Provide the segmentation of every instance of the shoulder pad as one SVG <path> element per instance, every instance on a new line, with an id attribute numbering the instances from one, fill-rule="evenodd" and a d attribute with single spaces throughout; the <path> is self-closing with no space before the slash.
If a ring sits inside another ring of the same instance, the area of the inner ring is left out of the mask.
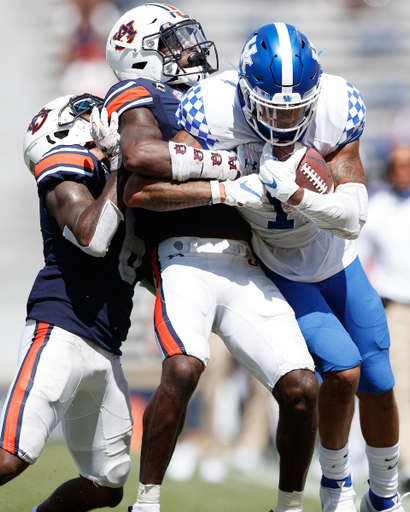
<path id="1" fill-rule="evenodd" d="M 153 103 L 152 95 L 148 89 L 150 85 L 150 81 L 145 79 L 139 79 L 135 80 L 129 80 L 122 82 L 120 82 L 112 87 L 107 94 L 104 103 L 110 117 L 114 111 L 117 111 L 119 115 L 128 110 L 137 107 L 150 107 Z"/>
<path id="2" fill-rule="evenodd" d="M 339 146 L 343 145 L 357 139 L 362 135 L 365 125 L 366 108 L 362 97 L 360 93 L 353 85 L 346 81 L 348 104 L 348 109 L 345 127 L 340 141 L 339 142 Z"/>
<path id="3" fill-rule="evenodd" d="M 99 168 L 97 159 L 88 149 L 77 145 L 72 146 L 60 146 L 46 153 L 38 163 L 35 168 L 35 176 L 40 195 L 40 193 L 54 184 L 64 181 L 73 181 L 82 183 L 86 183 L 95 176 L 95 171 Z"/>

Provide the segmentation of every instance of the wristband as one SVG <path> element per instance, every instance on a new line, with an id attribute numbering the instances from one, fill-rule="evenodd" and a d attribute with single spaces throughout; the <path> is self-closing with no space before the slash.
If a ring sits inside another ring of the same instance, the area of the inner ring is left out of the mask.
<path id="1" fill-rule="evenodd" d="M 211 191 L 211 200 L 210 204 L 216 204 L 221 203 L 220 189 L 219 182 L 219 181 L 214 180 L 216 181 L 210 181 Z"/>

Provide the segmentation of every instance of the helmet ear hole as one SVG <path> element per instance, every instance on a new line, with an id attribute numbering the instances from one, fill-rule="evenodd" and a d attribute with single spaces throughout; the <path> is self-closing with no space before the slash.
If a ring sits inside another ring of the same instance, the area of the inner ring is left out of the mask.
<path id="1" fill-rule="evenodd" d="M 147 63 L 148 62 L 140 62 L 138 63 L 134 63 L 132 66 L 133 69 L 137 69 L 142 70 L 146 67 Z"/>
<path id="2" fill-rule="evenodd" d="M 69 130 L 60 130 L 62 131 L 55 132 L 54 135 L 57 139 L 63 139 L 67 137 L 69 133 Z"/>
<path id="3" fill-rule="evenodd" d="M 57 142 L 53 140 L 52 140 L 49 134 L 46 136 L 46 140 L 47 140 L 49 144 L 54 144 Z"/>

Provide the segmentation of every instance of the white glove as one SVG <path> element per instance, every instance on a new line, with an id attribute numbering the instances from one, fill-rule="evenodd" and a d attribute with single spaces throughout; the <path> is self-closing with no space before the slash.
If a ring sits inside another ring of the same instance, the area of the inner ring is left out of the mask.
<path id="1" fill-rule="evenodd" d="M 239 165 L 243 170 L 241 175 L 244 176 L 259 172 L 260 159 L 261 159 L 263 148 L 264 147 L 262 143 L 248 143 L 239 145 L 236 149 L 237 154 L 237 158 Z"/>
<path id="2" fill-rule="evenodd" d="M 94 107 L 90 117 L 90 133 L 96 145 L 105 155 L 110 161 L 110 170 L 116 170 L 121 166 L 122 158 L 120 144 L 120 135 L 118 132 L 118 113 L 114 111 L 111 117 L 111 122 L 108 121 L 108 113 L 105 107 L 101 110 L 101 118 L 98 108 Z"/>
<path id="3" fill-rule="evenodd" d="M 264 147 L 260 164 L 260 168 L 259 175 L 261 180 L 267 188 L 267 191 L 282 202 L 286 202 L 296 191 L 300 187 L 295 183 L 296 175 L 296 170 L 299 164 L 306 152 L 307 148 L 298 143 L 295 144 L 295 150 L 291 156 L 285 161 L 279 161 L 272 153 L 272 144 L 266 143 Z"/>
<path id="4" fill-rule="evenodd" d="M 231 206 L 237 206 L 257 209 L 262 207 L 263 200 L 265 197 L 265 188 L 263 184 L 256 173 L 251 175 L 242 177 L 234 181 L 229 180 L 221 182 L 225 188 L 226 197 L 224 203 Z"/>

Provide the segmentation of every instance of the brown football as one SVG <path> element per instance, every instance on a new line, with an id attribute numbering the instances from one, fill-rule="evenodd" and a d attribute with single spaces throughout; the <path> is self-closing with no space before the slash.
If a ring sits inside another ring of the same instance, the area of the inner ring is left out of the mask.
<path id="1" fill-rule="evenodd" d="M 333 191 L 334 185 L 331 173 L 324 159 L 316 149 L 312 148 L 308 148 L 298 167 L 296 174 L 296 183 L 301 187 L 318 193 L 325 194 Z M 277 158 L 282 161 L 286 160 L 293 153 L 294 145 L 287 146 L 273 146 L 273 155 Z"/>

